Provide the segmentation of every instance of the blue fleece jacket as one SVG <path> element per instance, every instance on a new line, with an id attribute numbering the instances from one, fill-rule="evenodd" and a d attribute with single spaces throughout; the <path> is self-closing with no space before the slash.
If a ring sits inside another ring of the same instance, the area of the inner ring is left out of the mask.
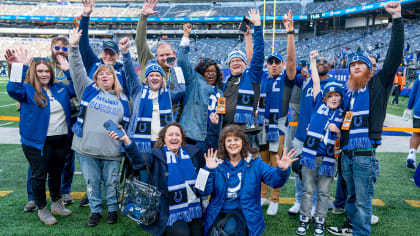
<path id="1" fill-rule="evenodd" d="M 20 111 L 20 120 L 19 124 L 21 139 L 21 143 L 32 147 L 42 151 L 47 136 L 50 114 L 50 103 L 48 103 L 46 107 L 42 108 L 35 102 L 34 97 L 36 91 L 29 83 L 23 83 L 28 67 L 24 65 L 21 83 L 13 82 L 9 81 L 7 85 L 7 91 L 10 96 L 21 104 Z M 55 83 L 49 86 L 51 92 L 54 97 L 62 106 L 65 112 L 69 136 L 71 133 L 70 129 L 71 127 L 70 97 L 75 97 L 75 92 L 71 81 L 70 84 L 66 85 L 62 83 Z M 47 92 L 43 89 L 42 92 L 48 98 Z"/>

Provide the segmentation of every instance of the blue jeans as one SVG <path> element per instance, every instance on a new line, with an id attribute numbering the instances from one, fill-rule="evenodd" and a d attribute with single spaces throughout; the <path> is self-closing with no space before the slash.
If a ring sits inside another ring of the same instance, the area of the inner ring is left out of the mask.
<path id="1" fill-rule="evenodd" d="M 347 193 L 346 184 L 343 178 L 342 174 L 338 173 L 337 182 L 336 188 L 335 199 L 333 203 L 335 208 L 345 208 L 345 204 L 347 196 Z"/>
<path id="2" fill-rule="evenodd" d="M 92 213 L 102 213 L 102 181 L 104 185 L 105 195 L 108 208 L 108 212 L 118 211 L 118 207 L 119 185 L 118 183 L 120 166 L 120 161 L 105 160 L 96 158 L 88 157 L 76 152 L 76 157 L 78 158 L 80 165 L 87 187 L 87 194 L 89 201 L 89 205 Z"/>
<path id="3" fill-rule="evenodd" d="M 371 231 L 372 200 L 374 193 L 374 186 L 377 176 L 375 165 L 376 157 L 373 151 L 371 156 L 354 156 L 351 158 L 344 154 L 341 162 L 342 174 L 347 187 L 348 197 L 345 206 L 349 219 L 353 225 L 353 236 L 362 235 L 370 235 Z"/>

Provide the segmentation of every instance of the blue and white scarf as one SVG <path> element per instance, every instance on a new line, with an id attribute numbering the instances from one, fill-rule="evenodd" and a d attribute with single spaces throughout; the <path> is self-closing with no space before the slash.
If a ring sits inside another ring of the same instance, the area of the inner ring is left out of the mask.
<path id="1" fill-rule="evenodd" d="M 336 124 L 337 127 L 341 127 L 343 110 L 340 108 L 332 110 L 323 102 L 318 108 L 315 113 L 312 114 L 310 123 L 309 128 L 302 152 L 302 157 L 300 161 L 301 164 L 311 169 L 311 170 L 315 170 L 315 160 L 321 142 L 324 142 L 326 147 L 326 156 L 324 156 L 323 161 L 319 169 L 318 173 L 319 175 L 334 176 L 334 169 L 336 161 L 334 157 L 334 147 L 337 136 L 334 132 L 330 132 L 328 127 L 330 123 Z"/>
<path id="2" fill-rule="evenodd" d="M 193 193 L 196 180 L 197 174 L 192 161 L 186 150 L 180 147 L 177 157 L 174 152 L 169 151 L 165 144 L 164 149 L 167 158 L 168 174 L 168 185 L 169 207 L 169 216 L 167 225 L 172 226 L 176 221 L 181 220 L 187 222 L 191 222 L 193 219 L 202 217 L 202 211 L 200 201 L 200 197 L 198 197 Z M 195 195 L 194 200 L 188 198 L 189 193 Z"/>
<path id="3" fill-rule="evenodd" d="M 266 137 L 267 141 L 278 141 L 279 135 L 285 135 L 278 128 L 278 119 L 280 118 L 282 110 L 282 104 L 285 78 L 284 75 L 284 71 L 274 79 L 270 78 L 263 79 L 261 86 L 259 103 L 257 123 L 263 126 L 265 118 L 269 120 L 269 124 L 267 128 L 267 135 Z"/>
<path id="4" fill-rule="evenodd" d="M 140 96 L 136 96 L 136 101 L 134 101 L 134 110 L 131 118 L 134 122 L 129 128 L 128 134 L 138 146 L 140 152 L 145 152 L 150 151 L 152 147 L 151 144 L 152 115 L 153 115 L 153 99 L 150 95 L 150 87 L 147 85 L 145 85 L 142 90 Z M 174 121 L 172 110 L 172 105 L 169 91 L 168 86 L 165 88 L 161 88 L 158 92 L 158 99 L 160 118 L 160 127 L 162 128 Z"/>
<path id="5" fill-rule="evenodd" d="M 238 92 L 238 98 L 236 107 L 236 111 L 234 115 L 234 122 L 240 124 L 254 124 L 253 111 L 254 92 L 251 80 L 250 81 L 249 69 L 246 69 L 242 74 Z M 228 82 L 232 77 L 230 74 L 223 82 L 223 93 Z"/>
<path id="6" fill-rule="evenodd" d="M 95 84 L 97 83 L 91 83 L 84 91 L 82 96 L 81 99 L 80 106 L 80 110 L 76 123 L 72 126 L 72 130 L 77 137 L 82 137 L 83 135 L 83 130 L 84 120 L 86 116 L 87 109 L 90 101 L 94 98 L 99 94 L 101 89 Z M 120 99 L 119 99 L 123 106 L 124 113 L 123 116 L 122 124 L 121 124 L 124 129 L 127 130 L 130 115 L 129 104 L 126 96 L 121 92 L 120 93 Z"/>
<path id="7" fill-rule="evenodd" d="M 207 126 L 207 131 L 209 127 L 210 122 L 211 123 L 210 119 L 210 115 L 213 113 L 217 113 L 218 98 L 222 97 L 222 96 L 219 92 L 217 86 L 212 86 L 213 88 L 213 92 L 209 97 L 208 113 Z"/>
<path id="8" fill-rule="evenodd" d="M 363 149 L 372 148 L 372 146 L 369 137 L 369 129 L 368 125 L 369 111 L 369 90 L 367 86 L 365 88 L 361 89 L 356 92 L 350 92 L 351 94 L 350 102 L 349 107 L 349 111 L 353 111 L 353 116 L 349 132 L 349 138 L 347 148 L 349 150 Z"/>

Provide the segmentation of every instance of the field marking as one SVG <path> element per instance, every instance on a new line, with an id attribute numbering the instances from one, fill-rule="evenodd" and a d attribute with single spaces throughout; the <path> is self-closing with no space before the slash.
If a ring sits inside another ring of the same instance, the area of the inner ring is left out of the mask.
<path id="1" fill-rule="evenodd" d="M 413 207 L 420 208 L 420 201 L 416 200 L 405 200 L 406 203 Z"/>
<path id="2" fill-rule="evenodd" d="M 0 124 L 0 127 L 5 126 L 11 124 L 13 124 L 13 122 L 6 122 L 8 123 Z"/>
<path id="3" fill-rule="evenodd" d="M 73 199 L 82 199 L 83 197 L 86 193 L 87 192 L 71 192 L 70 195 L 71 195 Z M 50 198 L 50 194 L 51 193 L 47 192 L 46 193 L 47 198 Z"/>
<path id="4" fill-rule="evenodd" d="M 14 106 L 17 104 L 15 103 L 11 104 L 3 105 L 0 105 L 0 109 L 2 107 Z"/>
<path id="5" fill-rule="evenodd" d="M 0 197 L 4 197 L 8 195 L 14 191 L 0 191 Z"/>
<path id="6" fill-rule="evenodd" d="M 19 117 L 11 116 L 0 116 L 0 120 L 9 121 L 19 121 L 20 119 Z"/>

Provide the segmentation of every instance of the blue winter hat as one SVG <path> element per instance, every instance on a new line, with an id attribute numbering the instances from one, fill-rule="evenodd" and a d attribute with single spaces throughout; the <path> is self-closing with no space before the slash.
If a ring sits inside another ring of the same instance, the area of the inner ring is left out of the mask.
<path id="1" fill-rule="evenodd" d="M 283 58 L 280 53 L 273 53 L 267 57 L 267 60 L 268 62 L 271 58 L 275 58 L 279 60 L 280 61 L 284 62 Z"/>
<path id="2" fill-rule="evenodd" d="M 162 76 L 162 78 L 165 74 L 165 73 L 161 67 L 157 62 L 156 60 L 152 59 L 151 61 L 150 59 L 146 67 L 145 74 L 146 79 L 148 75 L 152 72 L 159 72 Z"/>
<path id="3" fill-rule="evenodd" d="M 349 55 L 348 56 L 348 61 L 347 65 L 349 68 L 350 70 L 350 64 L 357 61 L 361 61 L 365 63 L 370 71 L 372 71 L 372 62 L 371 62 L 368 54 L 364 52 L 356 52 Z"/>
<path id="4" fill-rule="evenodd" d="M 111 41 L 104 41 L 103 44 L 103 48 L 102 50 L 108 49 L 112 51 L 116 54 L 119 53 L 119 49 L 118 45 L 115 41 L 109 40 Z"/>
<path id="5" fill-rule="evenodd" d="M 325 86 L 323 90 L 323 95 L 325 96 L 327 93 L 332 92 L 337 92 L 341 95 L 342 99 L 344 96 L 344 92 L 343 85 L 341 83 L 333 81 L 334 82 L 328 82 Z"/>
<path id="6" fill-rule="evenodd" d="M 242 51 L 236 50 L 231 52 L 228 55 L 228 60 L 227 58 L 228 65 L 230 64 L 231 60 L 235 58 L 239 58 L 244 61 L 245 64 L 248 64 L 247 58 L 245 54 Z"/>

